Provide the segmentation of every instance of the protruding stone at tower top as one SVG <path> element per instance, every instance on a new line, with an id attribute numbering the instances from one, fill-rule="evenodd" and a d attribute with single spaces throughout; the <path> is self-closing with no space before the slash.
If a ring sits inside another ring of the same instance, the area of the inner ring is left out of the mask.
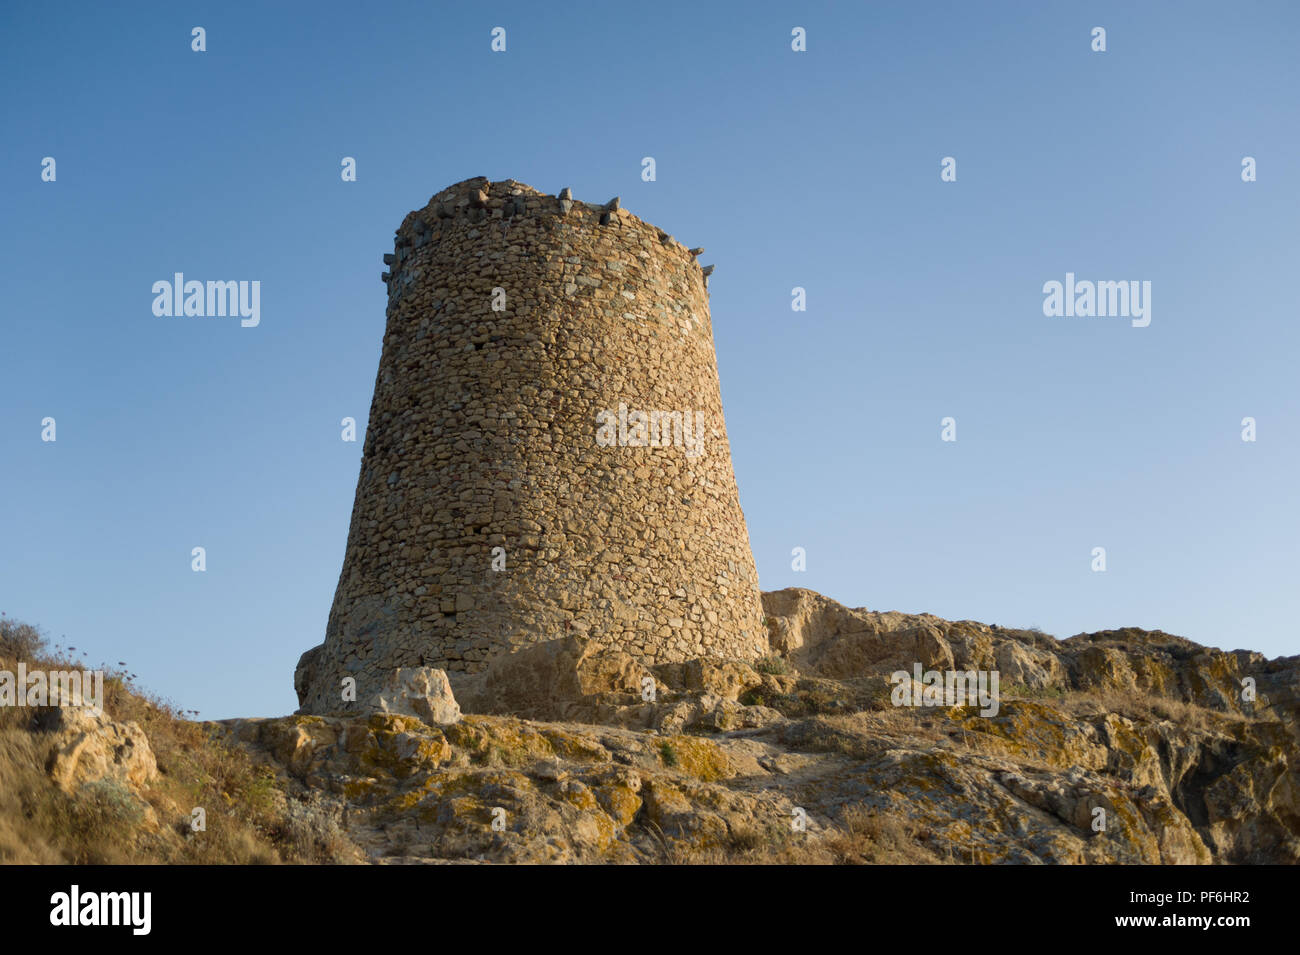
<path id="1" fill-rule="evenodd" d="M 403 221 L 387 263 L 387 324 L 344 561 L 323 644 L 304 654 L 294 681 L 306 712 L 339 711 L 343 678 L 356 678 L 358 699 L 365 699 L 395 667 L 438 666 L 453 675 L 481 670 L 490 658 L 535 643 L 577 633 L 651 664 L 711 656 L 752 659 L 766 651 L 756 570 L 738 498 L 721 404 L 704 271 L 690 250 L 612 201 L 595 204 L 543 194 L 521 183 L 477 178 L 449 187 Z"/>

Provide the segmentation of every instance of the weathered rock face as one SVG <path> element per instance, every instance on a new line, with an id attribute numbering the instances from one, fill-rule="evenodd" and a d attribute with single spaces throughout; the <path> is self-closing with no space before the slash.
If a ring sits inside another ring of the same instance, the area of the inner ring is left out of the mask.
<path id="1" fill-rule="evenodd" d="M 850 609 L 808 589 L 791 588 L 762 595 L 772 648 L 806 674 L 835 679 L 880 675 L 921 663 L 924 669 L 999 670 L 1003 687 L 1024 690 L 1090 691 L 1185 703 L 1242 717 L 1271 719 L 1294 729 L 1300 704 L 1300 671 L 1295 657 L 1271 661 L 1248 651 L 1222 652 L 1164 632 L 1130 629 L 1081 634 L 1062 641 L 1036 631 L 1016 630 L 969 621 L 948 621 L 932 615 Z M 1246 692 L 1246 681 L 1253 683 L 1253 692 Z"/>
<path id="2" fill-rule="evenodd" d="M 339 712 L 341 678 L 356 677 L 359 699 L 371 695 L 394 667 L 435 666 L 453 674 L 477 672 L 502 653 L 572 634 L 648 666 L 706 656 L 753 660 L 767 650 L 756 573 L 733 474 L 720 397 L 704 273 L 690 250 L 613 203 L 597 205 L 549 196 L 516 182 L 473 179 L 444 190 L 402 223 L 390 261 L 388 320 L 344 562 L 323 645 L 304 654 L 295 680 L 304 712 Z"/>
<path id="3" fill-rule="evenodd" d="M 461 710 L 455 699 L 446 674 L 443 670 L 421 667 L 417 668 L 401 668 L 391 671 L 382 690 L 368 701 L 367 710 L 377 713 L 414 716 L 431 725 L 450 725 L 461 719 Z"/>
<path id="4" fill-rule="evenodd" d="M 616 650 L 604 651 L 589 639 L 567 636 L 492 659 L 484 671 L 459 678 L 459 697 L 472 712 L 508 714 L 529 718 L 558 719 L 593 714 L 589 705 L 612 702 L 628 704 L 639 700 L 642 682 L 649 671 L 626 654 Z"/>
<path id="5" fill-rule="evenodd" d="M 116 722 L 101 714 L 75 707 L 50 707 L 37 712 L 33 726 L 42 734 L 48 750 L 47 768 L 54 782 L 66 792 L 74 792 L 83 785 L 109 779 L 139 787 L 153 781 L 158 773 L 155 758 L 145 733 L 136 722 Z"/>
<path id="6" fill-rule="evenodd" d="M 1246 651 L 1222 652 L 1164 632 L 1129 629 L 1080 634 L 1061 642 L 1045 634 L 935 617 L 850 609 L 811 591 L 793 588 L 763 595 L 774 646 L 808 675 L 836 680 L 841 695 L 882 693 L 881 679 L 918 661 L 926 668 L 999 671 L 1004 703 L 991 720 L 962 707 L 928 712 L 945 738 L 905 759 L 898 751 L 870 769 L 874 774 L 889 763 L 904 763 L 885 777 L 892 801 L 913 816 L 952 816 L 970 824 L 973 861 L 1007 860 L 1157 862 L 1300 862 L 1300 730 L 1296 721 L 1300 657 L 1270 660 Z M 1008 852 L 1000 822 L 1011 811 L 1001 790 L 1088 833 L 1080 819 L 1100 808 L 1108 814 L 1111 838 L 1103 842 L 1066 833 L 1039 837 Z M 933 799 L 931 779 L 937 774 L 957 800 Z M 860 732 L 843 736 L 866 754 L 876 745 Z M 967 754 L 957 764 L 942 751 L 957 741 Z"/>
<path id="7" fill-rule="evenodd" d="M 389 714 L 231 722 L 221 728 L 277 768 L 287 787 L 336 806 L 352 837 L 374 861 L 629 862 L 905 862 L 1101 864 L 1300 863 L 1300 744 L 1295 717 L 1300 661 L 1206 648 L 1170 634 L 1129 629 L 1081 635 L 1062 641 L 1045 634 L 935 617 L 847 608 L 810 591 L 793 589 L 763 595 L 773 655 L 749 663 L 710 657 L 648 665 L 576 634 L 493 659 L 483 672 L 455 676 L 456 693 L 468 715 L 449 727 Z M 896 706 L 888 677 L 919 663 L 926 669 L 998 670 L 1001 701 L 994 715 L 970 705 Z"/>
<path id="8" fill-rule="evenodd" d="M 573 634 L 492 659 L 485 671 L 450 676 L 432 667 L 397 668 L 350 713 L 191 724 L 137 698 L 125 683 L 107 695 L 105 715 L 68 708 L 0 708 L 0 862 L 114 861 L 641 862 L 1187 864 L 1300 863 L 1300 740 L 1295 715 L 1300 660 L 1203 647 L 1169 634 L 1125 628 L 1058 640 L 1046 634 L 934 617 L 849 609 L 805 589 L 763 595 L 775 652 L 751 662 L 706 657 L 645 665 L 622 651 Z M 928 666 L 1001 670 L 997 712 L 946 701 L 900 705 L 889 676 Z M 210 812 L 206 837 L 189 827 L 195 805 Z M 253 832 L 277 833 L 273 849 Z"/>
<path id="9" fill-rule="evenodd" d="M 282 768 L 292 786 L 344 802 L 349 834 L 377 862 L 482 861 L 540 863 L 657 861 L 674 845 L 709 849 L 726 845 L 738 832 L 758 840 L 786 840 L 793 808 L 786 793 L 734 790 L 723 782 L 761 770 L 757 761 L 766 748 L 742 744 L 727 747 L 687 734 L 650 735 L 622 729 L 565 724 L 531 723 L 511 717 L 470 716 L 441 730 L 412 717 L 375 714 L 365 720 L 301 715 L 280 720 L 234 720 L 213 727 Z"/>

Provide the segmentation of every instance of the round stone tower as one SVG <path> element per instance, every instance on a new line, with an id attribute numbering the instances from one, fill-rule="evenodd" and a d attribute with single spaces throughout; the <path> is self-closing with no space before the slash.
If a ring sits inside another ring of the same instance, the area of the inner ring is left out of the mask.
<path id="1" fill-rule="evenodd" d="M 305 713 L 339 709 L 341 679 L 354 676 L 359 700 L 376 691 L 394 667 L 431 666 L 456 674 L 481 671 L 492 657 L 574 633 L 652 664 L 713 656 L 751 660 L 766 651 L 758 581 L 735 481 L 722 410 L 706 288 L 707 272 L 683 244 L 610 202 L 597 205 L 541 193 L 521 183 L 477 178 L 449 187 L 403 221 L 387 263 L 387 322 L 344 561 L 323 644 L 304 654 L 294 681 Z"/>

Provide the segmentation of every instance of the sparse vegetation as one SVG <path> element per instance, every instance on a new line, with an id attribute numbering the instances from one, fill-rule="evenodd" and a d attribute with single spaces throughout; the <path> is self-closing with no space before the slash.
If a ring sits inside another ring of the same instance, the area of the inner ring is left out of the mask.
<path id="1" fill-rule="evenodd" d="M 1206 730 L 1216 721 L 1239 722 L 1245 719 L 1241 714 L 1211 710 L 1198 705 L 1153 694 L 1138 688 L 1125 689 L 1107 688 L 1103 690 L 1075 691 L 1063 695 L 1068 709 L 1076 713 L 1100 710 L 1137 721 L 1170 721 L 1191 729 Z"/>
<path id="2" fill-rule="evenodd" d="M 1289 755 L 1276 710 L 1237 707 L 1238 659 L 1139 631 L 1120 631 L 1031 655 L 1020 648 L 1047 635 L 974 626 L 951 643 L 954 654 L 1011 654 L 1017 677 L 1052 686 L 1005 682 L 999 712 L 986 719 L 977 705 L 894 706 L 889 676 L 916 631 L 902 628 L 898 644 L 861 638 L 867 627 L 846 631 L 832 669 L 810 652 L 799 675 L 774 656 L 760 664 L 762 676 L 724 661 L 701 661 L 691 675 L 665 667 L 666 699 L 658 709 L 626 700 L 615 681 L 600 699 L 601 712 L 542 721 L 469 712 L 458 722 L 435 727 L 412 715 L 298 716 L 203 725 L 137 688 L 123 661 L 106 671 L 106 724 L 85 724 L 121 737 L 124 722 L 144 728 L 159 772 L 105 772 L 98 762 L 84 775 L 58 769 L 51 741 L 81 729 L 30 709 L 0 708 L 0 861 L 268 863 L 353 860 L 741 864 L 1117 863 L 1293 861 L 1293 793 L 1274 784 Z M 1242 821 L 1219 825 L 1212 846 L 1187 810 L 1209 782 L 1230 772 L 1253 788 Z M 22 659 L 51 668 L 85 667 L 49 650 L 37 629 L 0 619 L 0 668 Z M 1115 839 L 1089 840 L 1078 822 L 1099 798 L 1124 822 Z M 1150 773 L 1175 748 L 1194 771 L 1164 780 Z M 197 805 L 207 810 L 207 831 L 191 832 L 188 812 Z M 496 806 L 507 812 L 506 836 L 488 827 Z M 810 825 L 806 833 L 790 825 L 803 811 Z M 337 824 L 346 810 L 354 844 Z M 1117 633 L 1136 650 L 1120 650 Z"/>
<path id="3" fill-rule="evenodd" d="M 673 768 L 679 766 L 679 759 L 675 746 L 669 741 L 666 740 L 660 743 L 659 750 L 660 758 L 666 767 Z"/>
<path id="4" fill-rule="evenodd" d="M 337 827 L 293 802 L 270 767 L 255 765 L 247 754 L 211 737 L 203 725 L 185 719 L 176 707 L 139 689 L 130 673 L 100 664 L 97 668 L 52 649 L 38 628 L 0 616 L 0 669 L 14 671 L 20 660 L 30 669 L 104 669 L 104 715 L 115 722 L 137 722 L 147 737 L 158 766 L 159 778 L 139 791 L 111 777 L 87 782 L 70 794 L 56 787 L 46 771 L 42 733 L 33 729 L 34 711 L 25 707 L 0 707 L 0 862 L 100 864 L 151 862 L 210 864 L 338 861 L 356 854 Z M 191 831 L 191 811 L 197 806 L 206 811 L 206 832 Z"/>
<path id="5" fill-rule="evenodd" d="M 1038 700 L 1059 700 L 1064 699 L 1066 692 L 1064 688 L 1058 686 L 1032 687 L 1025 684 L 1010 684 L 1001 689 L 1000 695 L 1004 698 L 1020 698 Z"/>
<path id="6" fill-rule="evenodd" d="M 763 674 L 780 675 L 785 675 L 790 671 L 786 662 L 781 656 L 767 656 L 758 660 L 754 665 L 756 671 Z"/>
<path id="7" fill-rule="evenodd" d="M 743 705 L 764 705 L 775 709 L 787 717 L 796 718 L 819 715 L 844 714 L 875 707 L 881 693 L 879 681 L 840 681 L 806 678 L 798 681 L 789 692 L 768 694 L 760 690 L 751 690 L 739 699 Z M 888 703 L 888 686 L 884 687 L 884 700 Z"/>
<path id="8" fill-rule="evenodd" d="M 855 804 L 844 809 L 842 826 L 830 834 L 826 840 L 826 846 L 839 863 L 856 864 L 933 864 L 941 860 L 920 841 L 921 828 L 906 817 L 861 804 Z"/>
<path id="9" fill-rule="evenodd" d="M 852 804 L 844 808 L 840 821 L 815 833 L 796 833 L 788 824 L 763 826 L 751 823 L 734 825 L 718 845 L 706 845 L 669 839 L 655 827 L 647 827 L 655 842 L 659 863 L 682 865 L 799 865 L 937 864 L 952 860 L 940 857 L 923 843 L 923 828 L 904 817 L 861 804 Z"/>

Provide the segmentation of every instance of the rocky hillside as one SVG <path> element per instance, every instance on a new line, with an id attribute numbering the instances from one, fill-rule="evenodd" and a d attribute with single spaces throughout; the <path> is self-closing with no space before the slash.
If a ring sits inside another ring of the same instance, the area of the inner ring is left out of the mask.
<path id="1" fill-rule="evenodd" d="M 1040 632 L 846 608 L 808 590 L 792 589 L 763 595 L 772 654 L 756 665 L 709 659 L 647 668 L 620 652 L 599 652 L 576 636 L 541 644 L 448 686 L 439 671 L 402 671 L 391 688 L 353 714 L 183 724 L 201 749 L 264 781 L 260 814 L 247 814 L 234 793 L 219 826 L 240 828 L 264 853 L 290 861 L 454 862 L 1289 863 L 1300 862 L 1300 783 L 1296 713 L 1300 700 L 1300 659 L 1215 650 L 1160 632 L 1121 629 L 1057 640 Z M 3 725 L 0 774 L 24 759 L 29 790 L 38 770 L 45 788 L 71 800 L 106 780 L 152 809 L 121 851 L 145 857 L 159 830 L 174 833 L 181 851 L 195 853 L 222 836 L 190 833 L 184 799 L 158 794 L 186 771 L 172 749 L 152 773 L 144 751 L 159 748 L 156 727 L 110 716 L 106 725 L 78 729 L 97 757 L 68 774 L 69 730 L 40 719 Z M 996 714 L 979 704 L 897 707 L 894 673 L 919 666 L 924 671 L 997 671 L 1000 681 Z M 0 800 L 0 831 L 23 831 L 22 798 Z M 12 842 L 0 838 L 0 857 L 13 858 Z"/>
<path id="2" fill-rule="evenodd" d="M 190 864 L 363 861 L 364 857 L 337 825 L 337 809 L 322 806 L 308 794 L 289 797 L 279 775 L 240 749 L 223 745 L 204 725 L 186 719 L 180 710 L 137 689 L 129 672 L 99 664 L 104 672 L 102 710 L 19 706 L 4 691 L 14 689 L 19 666 L 44 672 L 88 668 L 69 651 L 52 651 L 36 628 L 0 616 L 0 823 L 0 863 L 55 864 L 185 863 Z M 202 810 L 202 831 L 196 830 L 195 810 Z"/>

